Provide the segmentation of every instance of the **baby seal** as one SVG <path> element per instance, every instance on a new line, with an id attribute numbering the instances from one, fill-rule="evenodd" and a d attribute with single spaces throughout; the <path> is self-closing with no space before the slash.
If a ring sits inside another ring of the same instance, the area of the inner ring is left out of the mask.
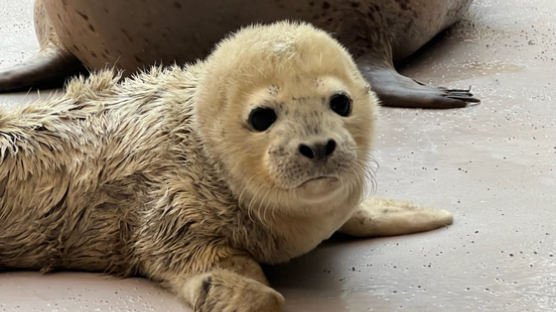
<path id="1" fill-rule="evenodd" d="M 182 67 L 154 68 L 147 72 L 120 81 L 120 76 L 112 71 L 104 71 L 68 83 L 64 96 L 34 103 L 15 112 L 0 112 L 0 269 L 39 269 L 44 272 L 60 269 L 101 271 L 123 276 L 142 275 L 160 283 L 198 311 L 280 311 L 284 298 L 270 287 L 259 265 L 280 263 L 308 252 L 338 230 L 353 236 L 395 235 L 432 229 L 452 223 L 452 216 L 446 211 L 415 207 L 405 202 L 375 199 L 364 200 L 377 99 L 346 50 L 326 33 L 307 24 L 281 22 L 270 25 L 248 27 L 222 41 L 206 60 Z"/>

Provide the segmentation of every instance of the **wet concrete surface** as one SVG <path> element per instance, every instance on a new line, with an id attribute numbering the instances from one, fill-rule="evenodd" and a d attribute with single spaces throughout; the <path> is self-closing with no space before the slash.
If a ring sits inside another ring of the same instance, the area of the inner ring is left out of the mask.
<path id="1" fill-rule="evenodd" d="M 377 175 L 377 196 L 412 200 L 420 204 L 451 210 L 455 216 L 455 223 L 448 228 L 415 235 L 359 240 L 336 237 L 309 254 L 286 264 L 266 269 L 272 284 L 284 294 L 287 300 L 287 311 L 357 312 L 364 311 L 556 311 L 556 107 L 556 3 L 549 0 L 522 1 L 518 0 L 477 0 L 464 21 L 427 47 L 402 68 L 404 73 L 425 82 L 456 87 L 472 86 L 474 93 L 482 99 L 481 105 L 456 110 L 432 111 L 382 108 L 375 158 L 380 165 Z M 42 275 L 32 272 L 0 273 L 0 311 L 189 311 L 177 299 L 146 280 L 140 279 L 121 280 L 97 274 L 77 273 L 61 273 Z M 31 22 L 31 1 L 0 0 L 0 68 L 19 62 L 36 48 Z M 14 106 L 31 100 L 35 95 L 20 94 L 0 95 L 0 105 Z"/>

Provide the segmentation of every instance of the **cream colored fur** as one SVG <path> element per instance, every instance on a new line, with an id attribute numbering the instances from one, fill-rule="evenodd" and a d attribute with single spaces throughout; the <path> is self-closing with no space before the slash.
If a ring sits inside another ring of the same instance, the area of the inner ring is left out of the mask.
<path id="1" fill-rule="evenodd" d="M 451 216 L 446 212 L 420 208 L 393 201 L 368 200 L 359 205 L 372 175 L 368 165 L 377 99 L 358 71 L 347 51 L 327 34 L 308 25 L 284 22 L 266 26 L 248 27 L 223 41 L 205 61 L 183 67 L 157 68 L 121 82 L 119 75 L 111 71 L 98 72 L 87 79 L 76 79 L 68 85 L 63 96 L 32 104 L 15 112 L 0 112 L 0 268 L 61 269 L 103 271 L 125 276 L 144 275 L 166 286 L 198 311 L 280 311 L 284 298 L 268 285 L 258 263 L 279 263 L 308 252 L 339 229 L 354 236 L 392 235 L 428 230 L 451 223 Z M 316 163 L 299 155 L 297 145 L 332 138 L 338 146 L 326 163 Z M 262 132 L 253 131 L 247 123 L 249 112 L 260 105 L 275 108 L 278 118 L 270 128 Z M 352 113 L 347 117 L 338 116 L 328 105 L 329 96 L 338 92 L 349 94 L 353 101 Z"/>

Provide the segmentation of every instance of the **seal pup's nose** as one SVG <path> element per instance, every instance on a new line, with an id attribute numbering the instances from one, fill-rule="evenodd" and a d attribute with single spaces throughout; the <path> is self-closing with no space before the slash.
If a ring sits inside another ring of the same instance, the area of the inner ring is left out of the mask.
<path id="1" fill-rule="evenodd" d="M 311 144 L 307 144 L 301 143 L 298 148 L 299 153 L 305 157 L 311 159 L 315 161 L 319 161 L 326 160 L 334 151 L 336 147 L 336 142 L 332 139 L 330 139 L 326 142 L 320 142 Z"/>

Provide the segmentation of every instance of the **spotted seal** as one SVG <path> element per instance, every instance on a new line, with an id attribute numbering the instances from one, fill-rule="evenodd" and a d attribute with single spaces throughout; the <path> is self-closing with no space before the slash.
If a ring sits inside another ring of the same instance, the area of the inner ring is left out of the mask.
<path id="1" fill-rule="evenodd" d="M 214 44 L 229 32 L 254 22 L 264 23 L 284 19 L 301 20 L 309 22 L 331 33 L 350 50 L 364 75 L 380 98 L 383 105 L 390 106 L 434 108 L 459 107 L 477 101 L 468 90 L 449 89 L 426 85 L 399 74 L 394 67 L 394 62 L 409 56 L 441 31 L 456 22 L 468 8 L 472 0 L 349 0 L 314 0 L 308 1 L 286 0 L 266 0 L 260 1 L 230 0 L 216 9 L 214 2 L 202 2 L 190 0 L 141 0 L 121 1 L 99 0 L 95 1 L 75 0 L 35 0 L 35 27 L 41 46 L 39 54 L 25 63 L 0 73 L 0 90 L 20 89 L 35 85 L 59 82 L 60 78 L 82 69 L 81 64 L 90 70 L 98 70 L 112 65 L 130 74 L 143 67 L 158 64 L 184 63 L 207 56 Z"/>

